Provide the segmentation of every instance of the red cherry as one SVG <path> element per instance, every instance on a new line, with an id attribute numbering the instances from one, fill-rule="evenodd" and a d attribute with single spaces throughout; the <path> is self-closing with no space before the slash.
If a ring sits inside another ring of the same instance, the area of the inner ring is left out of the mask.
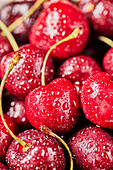
<path id="1" fill-rule="evenodd" d="M 20 1 L 22 2 L 16 1 L 18 2 L 13 2 L 5 5 L 0 11 L 0 20 L 1 20 L 8 26 L 10 25 L 16 20 L 27 12 L 31 7 L 34 3 L 33 1 L 27 2 L 29 1 Z M 22 44 L 28 42 L 28 36 L 31 28 L 39 14 L 39 10 L 35 10 L 37 11 L 35 12 L 28 18 L 17 27 L 14 29 L 12 33 L 13 33 L 14 37 L 16 40 L 18 42 Z"/>
<path id="2" fill-rule="evenodd" d="M 32 127 L 26 117 L 25 112 L 25 105 L 23 100 L 20 100 L 16 98 L 11 95 L 7 95 L 9 96 L 5 95 L 7 96 L 3 97 L 3 109 L 4 113 L 5 113 L 10 116 L 13 121 L 17 126 L 19 130 L 20 133 L 23 129 L 24 130 L 28 129 Z"/>
<path id="3" fill-rule="evenodd" d="M 0 169 L 3 170 L 8 170 L 8 167 L 0 162 Z"/>
<path id="4" fill-rule="evenodd" d="M 58 60 L 63 60 L 81 52 L 82 52 L 85 46 L 88 39 L 89 31 L 89 29 L 88 24 L 86 19 L 82 13 L 77 7 L 77 6 L 67 1 L 63 0 L 64 1 L 60 1 L 53 3 L 41 12 L 35 23 L 32 28 L 29 35 L 29 39 L 32 44 L 43 47 L 48 50 L 52 47 L 51 46 L 60 40 L 66 37 L 76 28 L 81 28 L 81 33 L 75 38 L 71 40 L 61 44 L 54 49 L 51 53 L 53 58 L 55 58 Z"/>
<path id="5" fill-rule="evenodd" d="M 105 36 L 113 38 L 113 21 L 112 23 L 113 17 L 113 12 L 112 14 L 113 8 L 113 1 L 111 0 L 87 0 L 89 1 L 84 0 L 80 0 L 80 3 L 79 1 L 78 5 L 81 10 L 89 20 L 89 22 L 93 31 L 97 34 L 101 35 L 105 35 Z"/>
<path id="6" fill-rule="evenodd" d="M 80 130 L 76 133 L 70 138 L 68 143 L 73 153 L 74 159 L 77 166 L 78 166 L 77 169 L 87 170 L 92 169 L 90 170 L 103 169 L 113 169 L 113 138 L 105 131 L 99 128 L 91 126 L 89 126 Z"/>
<path id="7" fill-rule="evenodd" d="M 5 127 L 2 121 L 1 116 L 0 115 L 0 160 L 1 162 L 4 161 L 5 155 L 8 148 L 10 144 L 13 139 L 6 128 Z M 16 126 L 12 120 L 8 115 L 4 115 L 5 121 L 9 127 L 13 132 L 17 134 L 18 131 Z"/>
<path id="8" fill-rule="evenodd" d="M 19 54 L 22 56 L 18 63 L 17 64 L 13 69 L 8 76 L 7 80 L 6 89 L 13 95 L 21 99 L 24 99 L 28 93 L 34 89 L 35 88 L 41 85 L 41 71 L 43 62 L 46 52 L 45 50 L 41 48 L 37 48 L 34 46 L 29 44 L 22 47 L 18 50 Z M 1 62 L 1 77 L 3 78 L 4 75 L 9 62 L 14 54 L 18 55 L 17 52 L 12 52 L 14 53 L 10 53 L 4 56 Z M 46 65 L 46 74 L 45 72 L 46 83 L 48 83 L 53 77 L 54 70 L 53 69 L 53 64 L 51 58 L 49 58 Z"/>
<path id="9" fill-rule="evenodd" d="M 113 47 L 109 49 L 105 55 L 103 59 L 103 67 L 104 69 L 111 77 L 113 80 Z"/>
<path id="10" fill-rule="evenodd" d="M 0 62 L 2 58 L 5 54 L 6 54 L 12 51 L 13 51 L 12 47 L 9 42 L 7 38 L 4 36 L 3 37 L 0 33 Z"/>
<path id="11" fill-rule="evenodd" d="M 6 156 L 6 161 L 8 165 L 11 169 L 18 169 L 29 170 L 40 169 L 38 170 L 47 169 L 54 169 L 63 170 L 65 166 L 65 160 L 63 151 L 61 147 L 57 141 L 53 137 L 36 130 L 32 130 L 27 130 L 19 134 L 18 137 L 22 140 L 26 141 L 26 142 L 31 144 L 29 149 L 26 150 L 28 151 L 23 151 L 22 146 L 15 140 L 14 139 L 8 149 Z"/>
<path id="12" fill-rule="evenodd" d="M 30 93 L 28 95 L 25 100 L 25 109 L 26 115 L 30 123 L 37 129 L 38 129 L 42 126 L 45 126 L 51 129 L 52 131 L 57 133 L 60 134 L 66 133 L 66 132 L 71 130 L 75 125 L 80 115 L 79 106 L 79 99 L 76 90 L 71 82 L 63 78 L 60 78 L 53 80 L 50 84 L 42 86 L 39 87 L 35 89 Z"/>
<path id="13" fill-rule="evenodd" d="M 95 124 L 96 124 L 102 127 L 107 128 L 113 129 L 113 82 L 108 74 L 104 72 L 100 72 L 96 73 L 93 73 L 85 82 L 82 87 L 81 94 L 81 101 L 83 109 L 84 112 L 87 119 L 88 119 Z"/>
<path id="14" fill-rule="evenodd" d="M 68 59 L 63 62 L 59 68 L 57 74 L 58 77 L 63 77 L 71 81 L 72 82 L 78 81 L 82 83 L 91 75 L 95 72 L 100 71 L 101 71 L 101 69 L 97 62 L 92 58 L 84 55 L 78 55 L 80 56 L 76 56 Z"/>

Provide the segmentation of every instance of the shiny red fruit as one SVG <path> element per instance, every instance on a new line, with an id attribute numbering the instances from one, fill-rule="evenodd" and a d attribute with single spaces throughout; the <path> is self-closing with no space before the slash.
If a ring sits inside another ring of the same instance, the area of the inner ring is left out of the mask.
<path id="1" fill-rule="evenodd" d="M 4 161 L 5 155 L 8 148 L 10 144 L 13 139 L 4 125 L 2 121 L 1 116 L 0 117 L 0 160 L 1 162 Z M 4 115 L 5 121 L 10 129 L 11 131 L 12 129 L 13 133 L 16 133 L 16 135 L 18 131 L 16 126 L 12 120 L 8 115 Z"/>
<path id="2" fill-rule="evenodd" d="M 0 33 L 0 62 L 2 58 L 5 54 L 6 54 L 12 51 L 13 51 L 12 46 L 11 47 L 10 43 L 6 37 L 1 35 Z"/>
<path id="3" fill-rule="evenodd" d="M 59 68 L 57 74 L 58 77 L 63 77 L 71 81 L 72 82 L 78 81 L 82 83 L 91 75 L 95 72 L 100 71 L 101 71 L 101 67 L 98 64 L 93 58 L 83 55 L 78 55 L 80 56 L 76 56 L 68 59 L 63 62 Z"/>
<path id="4" fill-rule="evenodd" d="M 22 130 L 30 129 L 32 126 L 31 125 L 27 119 L 25 113 L 25 105 L 23 100 L 20 100 L 11 95 L 5 95 L 7 96 L 3 96 L 3 109 L 4 113 L 5 113 L 10 116 L 13 121 L 14 121 L 17 126 L 19 130 L 19 132 L 24 131 Z"/>
<path id="5" fill-rule="evenodd" d="M 29 39 L 31 43 L 37 46 L 40 46 L 48 50 L 50 49 L 52 45 L 71 34 L 74 29 L 77 28 L 81 28 L 81 33 L 76 37 L 78 38 L 73 38 L 73 39 L 63 43 L 56 47 L 51 53 L 53 58 L 57 60 L 63 60 L 70 57 L 74 55 L 82 52 L 87 42 L 89 34 L 89 29 L 87 21 L 83 14 L 76 5 L 72 4 L 72 3 L 65 0 L 61 1 L 59 1 L 55 2 L 50 5 L 40 13 L 40 14 L 32 28 L 29 35 Z"/>
<path id="6" fill-rule="evenodd" d="M 80 0 L 78 4 L 78 5 L 81 10 L 89 20 L 89 22 L 93 31 L 97 34 L 100 35 L 105 35 L 105 36 L 113 38 L 113 24 L 112 19 L 113 21 L 113 15 L 112 10 L 113 12 L 113 1 L 111 0 Z"/>
<path id="7" fill-rule="evenodd" d="M 67 132 L 71 130 L 75 126 L 80 115 L 79 106 L 79 100 L 78 95 L 76 90 L 71 82 L 63 78 L 57 78 L 59 79 L 54 79 L 51 83 L 47 85 L 41 86 L 35 89 L 30 93 L 28 95 L 25 100 L 25 112 L 28 119 L 31 124 L 37 129 L 38 129 L 42 126 L 45 126 L 49 128 L 53 131 L 59 134 L 62 134 Z"/>
<path id="8" fill-rule="evenodd" d="M 78 169 L 86 170 L 91 170 L 104 169 L 108 170 L 113 169 L 113 138 L 105 131 L 99 128 L 93 126 L 89 126 L 80 130 L 76 133 L 70 138 L 68 144 L 70 147 L 73 153 L 74 159 Z"/>
<path id="9" fill-rule="evenodd" d="M 109 49 L 105 55 L 103 59 L 103 67 L 104 69 L 111 77 L 113 80 L 113 47 Z"/>
<path id="10" fill-rule="evenodd" d="M 8 26 L 10 25 L 23 15 L 31 8 L 34 3 L 32 0 L 31 2 L 25 1 L 20 1 L 15 2 L 11 2 L 7 4 L 4 6 L 3 7 L 0 11 L 0 20 L 1 20 Z M 37 9 L 34 13 L 20 24 L 12 31 L 13 35 L 17 42 L 23 44 L 28 42 L 28 38 L 30 30 L 35 21 L 38 16 L 40 11 L 38 10 Z"/>
<path id="11" fill-rule="evenodd" d="M 44 169 L 53 170 L 53 169 L 64 170 L 65 166 L 65 160 L 63 151 L 59 143 L 51 136 L 45 134 L 39 131 L 35 130 L 31 129 L 33 130 L 27 130 L 19 134 L 18 137 L 26 142 L 30 144 L 30 148 L 25 151 L 23 151 L 23 148 L 21 144 L 20 144 L 15 140 L 14 139 L 8 149 L 6 156 L 6 161 L 8 165 L 11 169 L 33 170 L 36 169 L 40 170 Z"/>
<path id="12" fill-rule="evenodd" d="M 8 167 L 0 162 L 0 170 L 8 170 Z"/>
<path id="13" fill-rule="evenodd" d="M 113 129 L 113 82 L 108 74 L 104 72 L 96 72 L 98 73 L 93 73 L 85 82 L 82 87 L 81 94 L 81 101 L 83 109 L 84 112 L 87 119 L 88 119 L 95 124 L 105 128 L 108 128 Z"/>
<path id="14" fill-rule="evenodd" d="M 41 85 L 41 72 L 43 63 L 46 53 L 47 52 L 43 49 L 39 47 L 40 48 L 37 48 L 33 45 L 28 44 L 20 48 L 18 51 L 20 53 L 21 57 L 18 63 L 17 64 L 13 69 L 8 76 L 6 85 L 5 86 L 5 87 L 9 93 L 20 99 L 24 99 L 28 93 L 34 89 L 35 88 Z M 47 84 L 53 77 L 54 71 L 52 59 L 49 56 L 49 58 L 46 65 L 45 78 Z M 4 56 L 1 62 L 1 77 L 3 78 L 4 75 L 7 67 L 10 61 L 14 54 L 17 54 L 17 52 L 13 52 Z"/>

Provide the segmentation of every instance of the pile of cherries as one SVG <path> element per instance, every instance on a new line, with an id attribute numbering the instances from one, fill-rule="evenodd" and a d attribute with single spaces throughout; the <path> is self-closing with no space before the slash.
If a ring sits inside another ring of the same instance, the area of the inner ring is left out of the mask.
<path id="1" fill-rule="evenodd" d="M 52 0 L 48 1 L 40 0 L 16 0 L 7 4 L 0 9 L 0 74 L 1 84 L 0 93 L 2 96 L 0 108 L 0 169 L 7 170 L 7 169 L 22 170 L 61 170 L 65 169 L 90 170 L 113 170 L 113 40 L 113 0 Z M 29 12 L 32 7 L 39 3 L 42 4 L 35 10 L 25 19 L 21 23 L 16 26 L 16 21 L 22 16 Z M 19 58 L 7 75 L 6 80 L 3 79 L 12 58 Z M 13 36 L 16 41 L 12 44 L 13 40 L 7 37 L 6 33 L 2 28 L 2 22 L 6 28 L 6 25 L 11 37 Z M 5 80 L 5 85 L 2 95 L 2 84 Z M 72 36 L 74 30 L 79 32 Z M 72 164 L 71 155 L 74 162 L 74 167 Z M 2 115 L 2 109 L 4 114 Z M 66 149 L 64 146 L 66 143 Z M 15 43 L 17 43 L 15 48 Z"/>

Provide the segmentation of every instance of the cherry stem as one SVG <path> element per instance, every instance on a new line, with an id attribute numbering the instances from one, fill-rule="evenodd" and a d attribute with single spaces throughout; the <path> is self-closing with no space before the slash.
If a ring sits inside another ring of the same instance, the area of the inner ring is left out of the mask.
<path id="1" fill-rule="evenodd" d="M 34 13 L 45 1 L 48 1 L 46 0 L 38 0 L 33 4 L 35 5 L 31 5 L 33 6 L 23 15 L 14 21 L 8 28 L 10 32 L 11 32 L 24 21 Z"/>
<path id="2" fill-rule="evenodd" d="M 60 44 L 75 38 L 77 37 L 81 30 L 80 28 L 75 28 L 73 32 L 68 36 L 56 43 L 50 48 L 50 51 L 49 49 L 45 57 L 42 68 L 41 82 L 42 85 L 45 85 L 45 72 L 47 60 L 51 52 L 55 47 L 56 49 L 56 46 L 60 45 Z"/>
<path id="3" fill-rule="evenodd" d="M 69 154 L 70 160 L 70 170 L 73 170 L 73 161 L 72 154 L 68 146 L 61 137 L 60 137 L 53 132 L 51 130 L 44 126 L 41 126 L 40 128 L 41 132 L 45 132 L 43 133 L 48 134 L 54 137 L 60 141 L 65 147 L 67 150 Z"/>
<path id="4" fill-rule="evenodd" d="M 14 51 L 17 51 L 19 48 L 13 36 L 10 32 L 6 25 L 0 20 L 0 27 L 3 32 L 4 32 L 7 37 L 7 38 L 9 41 Z"/>
<path id="5" fill-rule="evenodd" d="M 105 43 L 111 47 L 113 47 L 113 41 L 110 39 L 104 36 L 98 36 L 98 39 Z"/>
<path id="6" fill-rule="evenodd" d="M 15 135 L 9 128 L 6 122 L 5 121 L 3 114 L 2 105 L 2 98 L 3 88 L 6 82 L 6 80 L 9 74 L 13 68 L 18 62 L 21 57 L 20 53 L 18 52 L 15 54 L 14 55 L 12 59 L 11 59 L 7 68 L 4 76 L 1 83 L 0 90 L 0 110 L 1 118 L 5 127 L 9 132 L 12 137 L 20 143 L 23 147 L 23 151 L 26 151 L 30 146 L 30 144 L 28 144 L 20 139 L 16 136 Z"/>

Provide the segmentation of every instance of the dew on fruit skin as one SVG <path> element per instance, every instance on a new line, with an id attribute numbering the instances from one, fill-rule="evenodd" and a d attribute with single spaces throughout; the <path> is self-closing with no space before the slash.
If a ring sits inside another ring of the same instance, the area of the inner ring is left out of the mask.
<path id="1" fill-rule="evenodd" d="M 68 110 L 69 108 L 69 106 L 67 102 L 64 102 L 62 106 L 63 110 Z"/>
<path id="2" fill-rule="evenodd" d="M 50 36 L 51 39 L 53 39 L 53 37 L 57 35 L 58 31 L 58 27 L 57 26 L 59 22 L 59 16 L 58 12 L 52 11 L 52 12 L 48 14 L 48 16 L 46 20 L 47 26 L 47 30 L 45 30 L 46 34 Z"/>
<path id="3" fill-rule="evenodd" d="M 91 87 L 93 91 L 94 92 L 90 94 L 90 97 L 94 99 L 98 94 L 99 92 L 99 85 L 97 83 L 93 82 L 92 84 L 91 82 Z"/>
<path id="4" fill-rule="evenodd" d="M 96 6 L 94 10 L 93 11 L 93 15 L 96 17 L 94 18 L 99 18 L 104 9 L 103 3 L 101 2 L 99 2 Z"/>
<path id="5" fill-rule="evenodd" d="M 27 154 L 27 156 L 20 162 L 23 163 L 28 162 L 28 164 L 30 160 L 35 153 L 38 149 L 38 147 L 36 147 L 29 153 L 31 154 Z"/>
<path id="6" fill-rule="evenodd" d="M 65 31 L 63 31 L 62 34 L 63 37 L 65 35 Z M 64 19 L 64 21 L 65 21 L 65 20 Z"/>

